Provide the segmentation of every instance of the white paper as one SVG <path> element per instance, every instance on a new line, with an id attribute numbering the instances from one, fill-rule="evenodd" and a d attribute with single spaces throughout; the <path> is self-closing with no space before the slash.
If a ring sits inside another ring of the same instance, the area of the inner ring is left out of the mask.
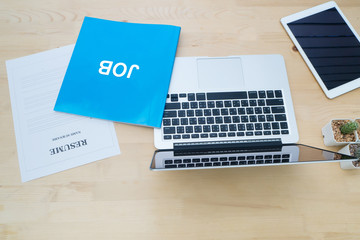
<path id="1" fill-rule="evenodd" d="M 11 101 L 22 182 L 27 181 L 78 166 L 119 154 L 120 151 L 114 127 L 113 122 L 57 112 L 53 108 L 75 45 L 71 45 L 12 60 L 6 61 Z"/>

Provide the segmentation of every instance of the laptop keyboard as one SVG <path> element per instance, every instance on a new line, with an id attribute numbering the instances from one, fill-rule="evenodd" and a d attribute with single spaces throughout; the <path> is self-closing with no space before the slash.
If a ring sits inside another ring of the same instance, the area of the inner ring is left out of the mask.
<path id="1" fill-rule="evenodd" d="M 200 157 L 188 157 L 172 159 L 168 159 L 164 161 L 165 168 L 186 168 L 207 167 L 232 166 L 241 165 L 248 165 L 265 164 L 288 163 L 290 162 L 290 154 L 280 154 L 268 155 L 270 154 L 263 155 L 255 154 L 257 155 L 237 156 L 230 156 L 226 157 L 222 156 Z"/>
<path id="2" fill-rule="evenodd" d="M 262 91 L 217 92 L 199 93 L 189 93 L 169 94 L 166 103 L 163 117 L 162 128 L 162 135 L 164 140 L 197 139 L 207 139 L 240 137 L 285 135 L 289 134 L 287 118 L 284 104 L 283 95 L 281 90 L 264 90 Z"/>

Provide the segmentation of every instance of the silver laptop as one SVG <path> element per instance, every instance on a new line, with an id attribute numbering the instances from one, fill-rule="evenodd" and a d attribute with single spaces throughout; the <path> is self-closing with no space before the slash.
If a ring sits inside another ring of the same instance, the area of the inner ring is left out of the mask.
<path id="1" fill-rule="evenodd" d="M 283 152 L 281 145 L 297 143 L 299 137 L 296 122 L 284 60 L 281 55 L 244 55 L 242 56 L 216 57 L 179 57 L 175 59 L 173 71 L 163 117 L 162 127 L 154 129 L 154 137 L 155 147 L 160 150 L 155 152 L 151 168 L 158 170 L 231 167 L 246 166 L 260 164 L 273 164 L 298 162 L 299 151 L 297 146 L 287 147 Z M 175 158 L 175 156 L 189 156 L 185 158 Z M 231 151 L 234 155 L 228 155 Z"/>

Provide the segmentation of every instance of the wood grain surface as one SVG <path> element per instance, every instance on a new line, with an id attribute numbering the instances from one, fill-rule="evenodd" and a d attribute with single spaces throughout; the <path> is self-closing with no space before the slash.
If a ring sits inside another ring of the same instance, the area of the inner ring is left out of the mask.
<path id="1" fill-rule="evenodd" d="M 338 148 L 328 148 L 323 145 L 321 129 L 331 118 L 360 118 L 360 90 L 358 89 L 332 100 L 327 99 L 281 25 L 280 18 L 325 2 L 313 0 L 217 0 L 104 0 L 100 1 L 92 0 L 0 0 L 0 202 L 0 239 L 8 240 L 29 239 L 33 240 L 82 239 L 260 239 L 278 240 L 360 239 L 360 171 L 344 171 L 335 163 L 249 168 L 163 172 L 150 172 L 149 167 L 154 149 L 152 129 L 115 123 L 116 130 L 122 154 L 117 156 L 25 183 L 21 183 L 5 64 L 5 60 L 11 59 L 75 43 L 84 16 L 88 16 L 128 22 L 170 24 L 182 26 L 177 56 L 220 56 L 250 54 L 282 54 L 285 59 L 300 136 L 300 143 L 333 150 Z M 360 32 L 360 0 L 337 0 L 338 4 L 357 32 Z"/>

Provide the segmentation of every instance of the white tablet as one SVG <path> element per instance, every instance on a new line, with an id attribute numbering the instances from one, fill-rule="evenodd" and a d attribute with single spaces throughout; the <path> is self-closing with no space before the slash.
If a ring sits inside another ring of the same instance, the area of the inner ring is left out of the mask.
<path id="1" fill-rule="evenodd" d="M 327 97 L 331 99 L 352 90 L 360 87 L 360 40 L 359 36 L 339 8 L 335 2 L 332 1 L 283 18 L 282 17 L 281 22 L 287 32 L 315 77 Z"/>

